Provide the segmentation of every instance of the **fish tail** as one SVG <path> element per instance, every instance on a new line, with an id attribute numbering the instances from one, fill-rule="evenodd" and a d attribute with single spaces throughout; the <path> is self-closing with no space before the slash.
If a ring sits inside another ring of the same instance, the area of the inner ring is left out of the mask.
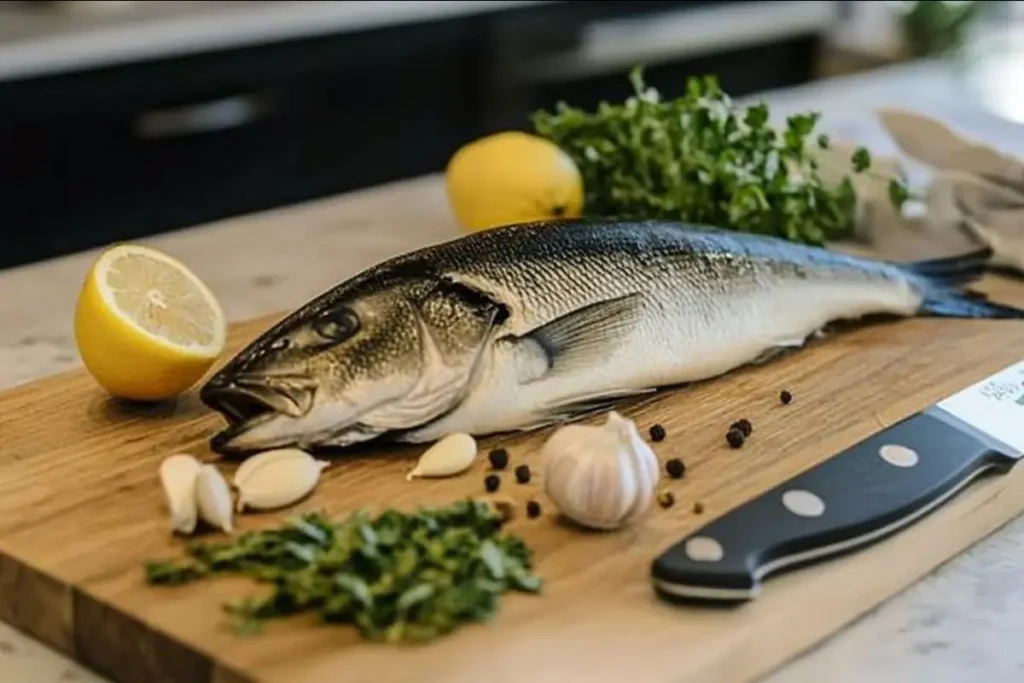
<path id="1" fill-rule="evenodd" d="M 990 301 L 984 293 L 962 288 L 981 278 L 988 269 L 992 255 L 992 249 L 984 248 L 975 251 L 951 257 L 900 264 L 901 268 L 908 274 L 923 296 L 918 315 L 937 317 L 985 319 L 1024 319 L 1024 310 L 1010 305 Z"/>
<path id="2" fill-rule="evenodd" d="M 993 254 L 992 250 L 988 247 L 951 257 L 900 264 L 901 268 L 908 272 L 926 279 L 931 286 L 957 287 L 978 280 L 984 275 L 990 264 L 990 260 Z"/>
<path id="3" fill-rule="evenodd" d="M 950 289 L 945 290 L 935 290 L 927 293 L 920 307 L 920 315 L 935 317 L 988 319 L 1024 319 L 1024 310 L 1008 305 L 990 301 L 978 297 L 972 292 L 967 292 Z"/>

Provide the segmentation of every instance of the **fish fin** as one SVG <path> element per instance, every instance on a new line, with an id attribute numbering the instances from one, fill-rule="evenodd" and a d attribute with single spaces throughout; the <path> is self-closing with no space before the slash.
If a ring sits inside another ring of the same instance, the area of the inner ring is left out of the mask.
<path id="1" fill-rule="evenodd" d="M 614 390 L 578 396 L 558 404 L 549 404 L 544 407 L 544 416 L 538 421 L 522 428 L 517 431 L 531 431 L 547 426 L 579 420 L 605 411 L 614 406 L 616 400 L 656 392 L 657 387 L 649 387 L 640 389 L 628 389 Z"/>
<path id="2" fill-rule="evenodd" d="M 608 353 L 610 343 L 623 336 L 638 322 L 642 294 L 631 294 L 621 297 L 589 305 L 552 321 L 524 335 L 521 340 L 536 343 L 545 358 L 547 367 L 544 376 L 597 362 Z"/>
<path id="3" fill-rule="evenodd" d="M 361 423 L 357 423 L 330 434 L 320 436 L 311 444 L 300 443 L 298 447 L 308 450 L 324 449 L 345 448 L 371 440 L 388 433 L 388 430 Z"/>
<path id="4" fill-rule="evenodd" d="M 765 364 L 803 347 L 805 343 L 806 339 L 801 339 L 780 343 L 764 350 L 753 359 L 749 364 L 756 365 Z"/>
<path id="5" fill-rule="evenodd" d="M 578 421 L 604 412 L 615 404 L 611 401 L 599 403 L 584 404 L 562 412 L 552 412 L 542 417 L 536 422 L 517 428 L 517 432 L 528 432 L 555 425 L 559 425 Z"/>
<path id="6" fill-rule="evenodd" d="M 1015 319 L 1024 318 L 1024 310 L 1016 307 L 989 301 L 983 293 L 961 287 L 980 278 L 991 265 L 992 250 L 987 247 L 953 257 L 899 264 L 911 276 L 923 299 L 918 312 L 921 316 L 986 319 Z"/>
<path id="7" fill-rule="evenodd" d="M 953 289 L 928 291 L 921 305 L 919 315 L 929 317 L 970 318 L 977 319 L 1024 319 L 1024 309 L 994 302 L 979 297 L 974 293 L 966 293 L 962 291 Z"/>
<path id="8" fill-rule="evenodd" d="M 984 275 L 991 264 L 993 252 L 989 247 L 980 249 L 951 257 L 897 264 L 904 270 L 922 279 L 932 286 L 941 286 L 950 287 L 963 285 L 975 281 Z"/>

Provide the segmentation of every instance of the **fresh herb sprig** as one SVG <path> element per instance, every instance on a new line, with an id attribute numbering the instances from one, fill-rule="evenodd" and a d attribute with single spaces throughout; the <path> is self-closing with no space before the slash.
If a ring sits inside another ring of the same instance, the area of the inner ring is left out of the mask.
<path id="1" fill-rule="evenodd" d="M 532 553 L 520 538 L 501 532 L 502 515 L 486 503 L 465 499 L 445 508 L 423 509 L 411 514 L 389 509 L 374 517 L 362 510 L 337 523 L 318 512 L 290 520 L 280 529 L 249 532 L 224 543 L 191 543 L 187 548 L 188 559 L 176 562 L 151 561 L 146 564 L 147 582 L 157 585 L 180 585 L 218 574 L 241 574 L 274 586 L 268 597 L 251 597 L 225 606 L 240 633 L 256 632 L 266 619 L 313 611 L 325 622 L 353 623 L 365 639 L 382 642 L 427 641 L 449 633 L 467 622 L 489 620 L 497 612 L 500 595 L 509 590 L 538 593 L 542 581 L 532 572 Z"/>
<path id="2" fill-rule="evenodd" d="M 535 131 L 560 147 L 577 163 L 585 182 L 584 214 L 620 218 L 680 220 L 818 245 L 853 233 L 857 197 L 850 175 L 868 172 L 872 161 L 867 150 L 859 147 L 850 159 L 851 173 L 832 186 L 824 182 L 819 174 L 815 146 L 822 151 L 831 145 L 826 135 L 813 135 L 820 116 L 815 112 L 790 116 L 781 132 L 769 125 L 769 109 L 763 102 L 743 109 L 733 104 L 713 76 L 688 79 L 685 95 L 667 101 L 645 84 L 640 66 L 630 73 L 634 94 L 622 104 L 601 103 L 593 113 L 559 103 L 553 112 L 539 110 L 531 116 Z M 892 179 L 888 196 L 899 207 L 909 197 L 905 186 Z"/>

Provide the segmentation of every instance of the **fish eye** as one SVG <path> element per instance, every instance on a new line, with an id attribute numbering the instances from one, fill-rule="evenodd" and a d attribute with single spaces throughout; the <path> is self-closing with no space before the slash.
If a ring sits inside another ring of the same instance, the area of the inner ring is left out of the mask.
<path id="1" fill-rule="evenodd" d="M 339 309 L 325 313 L 311 323 L 318 336 L 328 341 L 335 342 L 340 342 L 350 337 L 357 332 L 360 326 L 358 317 L 350 309 Z"/>

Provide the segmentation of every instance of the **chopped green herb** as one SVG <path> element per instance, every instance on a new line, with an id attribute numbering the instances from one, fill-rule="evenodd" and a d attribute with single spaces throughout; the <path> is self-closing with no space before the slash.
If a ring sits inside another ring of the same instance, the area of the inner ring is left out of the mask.
<path id="1" fill-rule="evenodd" d="M 552 111 L 536 111 L 531 118 L 535 132 L 561 147 L 578 166 L 584 178 L 586 215 L 625 218 L 678 220 L 819 245 L 852 234 L 857 196 L 849 174 L 832 187 L 819 176 L 815 155 L 831 145 L 827 135 L 814 133 L 820 115 L 813 112 L 789 116 L 782 131 L 771 126 L 768 106 L 761 102 L 743 109 L 734 104 L 712 76 L 688 79 L 685 94 L 670 100 L 645 84 L 640 66 L 630 74 L 634 94 L 621 104 L 603 102 L 591 113 L 559 102 Z M 858 149 L 850 161 L 852 175 L 867 171 L 872 160 L 866 149 Z"/>
<path id="2" fill-rule="evenodd" d="M 365 638 L 379 642 L 426 641 L 448 634 L 467 622 L 489 620 L 497 612 L 500 596 L 510 590 L 536 593 L 541 589 L 541 580 L 532 573 L 532 553 L 520 538 L 501 532 L 502 514 L 485 503 L 465 500 L 444 508 L 422 509 L 410 514 L 389 509 L 374 517 L 362 510 L 335 522 L 316 512 L 289 521 L 279 529 L 247 532 L 227 542 L 192 544 L 187 547 L 188 558 L 177 562 L 151 561 L 145 565 L 147 581 L 155 585 L 179 585 L 217 574 L 240 574 L 274 586 L 268 597 L 251 597 L 224 605 L 239 634 L 257 634 L 263 621 L 306 611 L 316 612 L 323 621 L 354 624 Z"/>

